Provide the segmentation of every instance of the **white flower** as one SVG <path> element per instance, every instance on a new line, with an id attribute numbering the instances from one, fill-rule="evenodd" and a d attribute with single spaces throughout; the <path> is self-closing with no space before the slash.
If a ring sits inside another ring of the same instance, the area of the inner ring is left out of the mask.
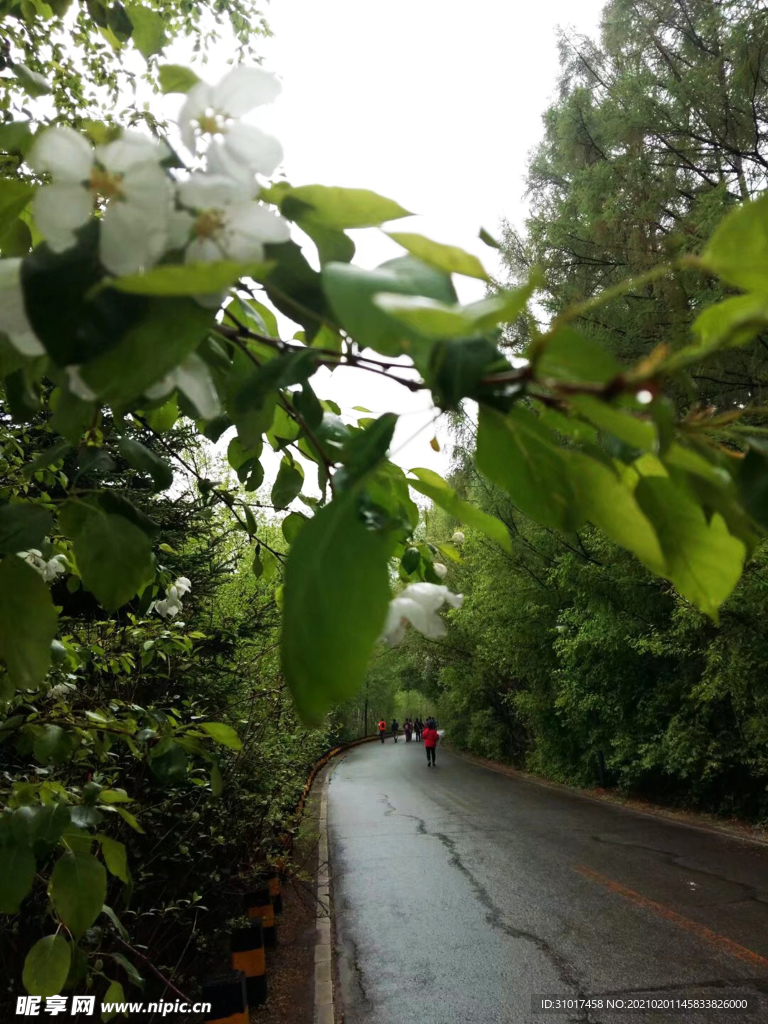
<path id="1" fill-rule="evenodd" d="M 66 559 L 63 555 L 57 555 L 49 560 L 44 559 L 41 552 L 37 549 L 30 549 L 27 551 L 17 552 L 18 556 L 22 558 L 36 570 L 43 578 L 46 582 L 50 582 L 54 580 L 56 576 L 66 571 L 67 566 Z"/>
<path id="2" fill-rule="evenodd" d="M 24 356 L 35 357 L 45 354 L 45 349 L 35 334 L 27 316 L 20 276 L 22 260 L 18 258 L 0 259 L 0 334 L 5 334 L 13 346 Z"/>
<path id="3" fill-rule="evenodd" d="M 459 545 L 465 541 L 465 537 L 464 533 L 460 531 L 456 531 L 452 538 L 452 543 Z"/>
<path id="4" fill-rule="evenodd" d="M 88 386 L 82 377 L 79 366 L 75 365 L 66 366 L 66 371 L 68 379 L 69 389 L 71 393 L 81 400 L 86 402 L 95 400 L 97 397 L 96 393 Z"/>
<path id="5" fill-rule="evenodd" d="M 446 576 L 448 571 L 446 566 L 441 563 L 433 563 L 433 569 L 438 577 L 442 579 Z"/>
<path id="6" fill-rule="evenodd" d="M 185 246 L 185 262 L 213 262 L 228 259 L 238 262 L 258 262 L 264 259 L 263 243 L 279 243 L 289 240 L 290 232 L 287 222 L 277 214 L 253 198 L 254 187 L 221 175 L 197 172 L 179 186 L 178 193 L 181 204 L 195 213 L 176 213 L 173 220 L 172 243 L 175 247 Z"/>
<path id="7" fill-rule="evenodd" d="M 166 589 L 166 597 L 162 600 L 155 602 L 154 608 L 163 618 L 173 618 L 182 611 L 182 606 L 181 597 L 192 589 L 192 585 L 188 578 L 184 577 L 180 577 Z"/>
<path id="8" fill-rule="evenodd" d="M 436 612 L 446 603 L 454 608 L 461 608 L 464 596 L 451 593 L 446 586 L 420 582 L 408 586 L 390 602 L 388 615 L 382 638 L 395 647 L 403 638 L 407 621 L 428 638 L 437 638 L 446 634 L 446 625 Z"/>
<path id="9" fill-rule="evenodd" d="M 258 68 L 235 67 L 215 87 L 201 82 L 190 90 L 180 113 L 179 122 L 183 143 L 194 154 L 201 139 L 210 139 L 207 154 L 211 170 L 238 178 L 253 178 L 254 173 L 270 175 L 281 162 L 283 153 L 279 140 L 255 127 L 236 120 L 257 106 L 270 103 L 280 94 L 281 86 L 275 75 Z"/>
<path id="10" fill-rule="evenodd" d="M 54 179 L 52 183 L 39 189 L 33 201 L 33 214 L 37 226 L 55 252 L 62 252 L 76 244 L 76 233 L 91 217 L 98 197 L 106 202 L 100 237 L 100 254 L 103 265 L 116 275 L 136 272 L 155 264 L 167 247 L 172 191 L 170 181 L 160 164 L 170 154 L 167 145 L 127 130 L 118 140 L 93 148 L 83 135 L 65 126 L 54 126 L 43 133 L 30 152 L 28 162 L 38 173 L 50 173 Z"/>
<path id="11" fill-rule="evenodd" d="M 210 372 L 202 358 L 195 353 L 191 353 L 182 363 L 158 381 L 145 390 L 146 397 L 154 400 L 162 398 L 178 388 L 195 407 L 200 417 L 210 419 L 219 414 L 221 410 L 218 394 Z M 220 296 L 216 295 L 216 305 L 220 304 Z"/>

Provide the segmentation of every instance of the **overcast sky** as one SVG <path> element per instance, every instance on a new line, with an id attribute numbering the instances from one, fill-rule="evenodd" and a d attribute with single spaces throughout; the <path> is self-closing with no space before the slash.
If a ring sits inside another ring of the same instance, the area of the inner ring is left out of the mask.
<path id="1" fill-rule="evenodd" d="M 558 74 L 557 26 L 595 34 L 603 0 L 540 0 L 523 4 L 500 0 L 474 0 L 469 4 L 448 0 L 393 0 L 375 5 L 357 0 L 274 0 L 265 10 L 275 36 L 259 44 L 265 66 L 283 79 L 283 93 L 272 107 L 259 109 L 247 118 L 280 137 L 285 150 L 284 173 L 293 185 L 317 183 L 374 189 L 421 216 L 397 223 L 404 230 L 417 231 L 475 252 L 493 273 L 497 268 L 495 252 L 477 239 L 480 227 L 497 236 L 502 217 L 522 226 L 525 216 L 524 179 L 528 156 L 542 136 L 541 116 L 555 92 Z M 333 398 L 346 410 L 360 404 L 378 413 L 390 410 L 404 414 L 394 439 L 395 460 L 404 467 L 427 466 L 443 472 L 447 467 L 445 452 L 435 453 L 429 443 L 435 432 L 428 394 L 413 395 L 379 377 L 353 370 L 340 370 L 317 380 L 320 397 Z M 360 265 L 372 266 L 404 252 L 378 231 L 354 232 Z M 483 284 L 466 278 L 457 280 L 462 301 L 483 297 Z M 197 71 L 209 81 L 226 72 L 226 65 L 215 60 Z M 437 429 L 444 450 L 446 434 Z"/>

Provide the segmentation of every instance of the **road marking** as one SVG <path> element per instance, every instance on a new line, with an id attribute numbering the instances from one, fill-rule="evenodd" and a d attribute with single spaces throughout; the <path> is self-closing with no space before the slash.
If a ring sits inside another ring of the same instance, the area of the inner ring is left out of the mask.
<path id="1" fill-rule="evenodd" d="M 740 945 L 732 940 L 713 931 L 705 926 L 678 913 L 666 906 L 650 899 L 583 865 L 577 865 L 573 869 L 585 877 L 602 885 L 611 891 L 620 895 L 636 905 L 652 911 L 665 919 L 717 947 L 721 951 L 753 965 L 768 970 L 768 959 L 756 952 Z"/>

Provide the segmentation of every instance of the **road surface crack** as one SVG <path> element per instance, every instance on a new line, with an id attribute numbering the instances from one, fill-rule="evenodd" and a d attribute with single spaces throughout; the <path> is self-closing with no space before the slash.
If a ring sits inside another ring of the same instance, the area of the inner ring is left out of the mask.
<path id="1" fill-rule="evenodd" d="M 450 855 L 450 863 L 460 871 L 468 880 L 478 902 L 486 909 L 486 921 L 493 929 L 501 932 L 509 937 L 533 944 L 549 961 L 554 967 L 561 981 L 578 996 L 583 996 L 582 986 L 565 958 L 544 938 L 526 930 L 514 927 L 504 920 L 502 913 L 486 889 L 463 862 L 457 849 L 455 841 L 448 834 L 436 832 L 430 834 L 441 842 Z M 595 1020 L 587 1010 L 570 1019 L 579 1024 L 596 1024 Z M 425 835 L 427 830 L 421 821 Z"/>

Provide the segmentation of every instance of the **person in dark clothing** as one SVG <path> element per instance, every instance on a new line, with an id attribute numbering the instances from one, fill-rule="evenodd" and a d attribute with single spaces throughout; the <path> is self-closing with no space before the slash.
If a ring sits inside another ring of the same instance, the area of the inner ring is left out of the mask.
<path id="1" fill-rule="evenodd" d="M 434 727 L 434 720 L 428 718 L 426 726 L 423 731 L 423 739 L 427 757 L 427 762 L 428 766 L 435 766 L 435 751 L 439 736 L 437 731 Z"/>
<path id="2" fill-rule="evenodd" d="M 418 717 L 414 723 L 414 729 L 416 740 L 420 742 L 422 737 L 423 725 L 422 721 Z"/>
<path id="3" fill-rule="evenodd" d="M 399 729 L 399 722 L 395 718 L 391 724 L 391 729 L 395 744 L 397 742 L 398 735 Z"/>

